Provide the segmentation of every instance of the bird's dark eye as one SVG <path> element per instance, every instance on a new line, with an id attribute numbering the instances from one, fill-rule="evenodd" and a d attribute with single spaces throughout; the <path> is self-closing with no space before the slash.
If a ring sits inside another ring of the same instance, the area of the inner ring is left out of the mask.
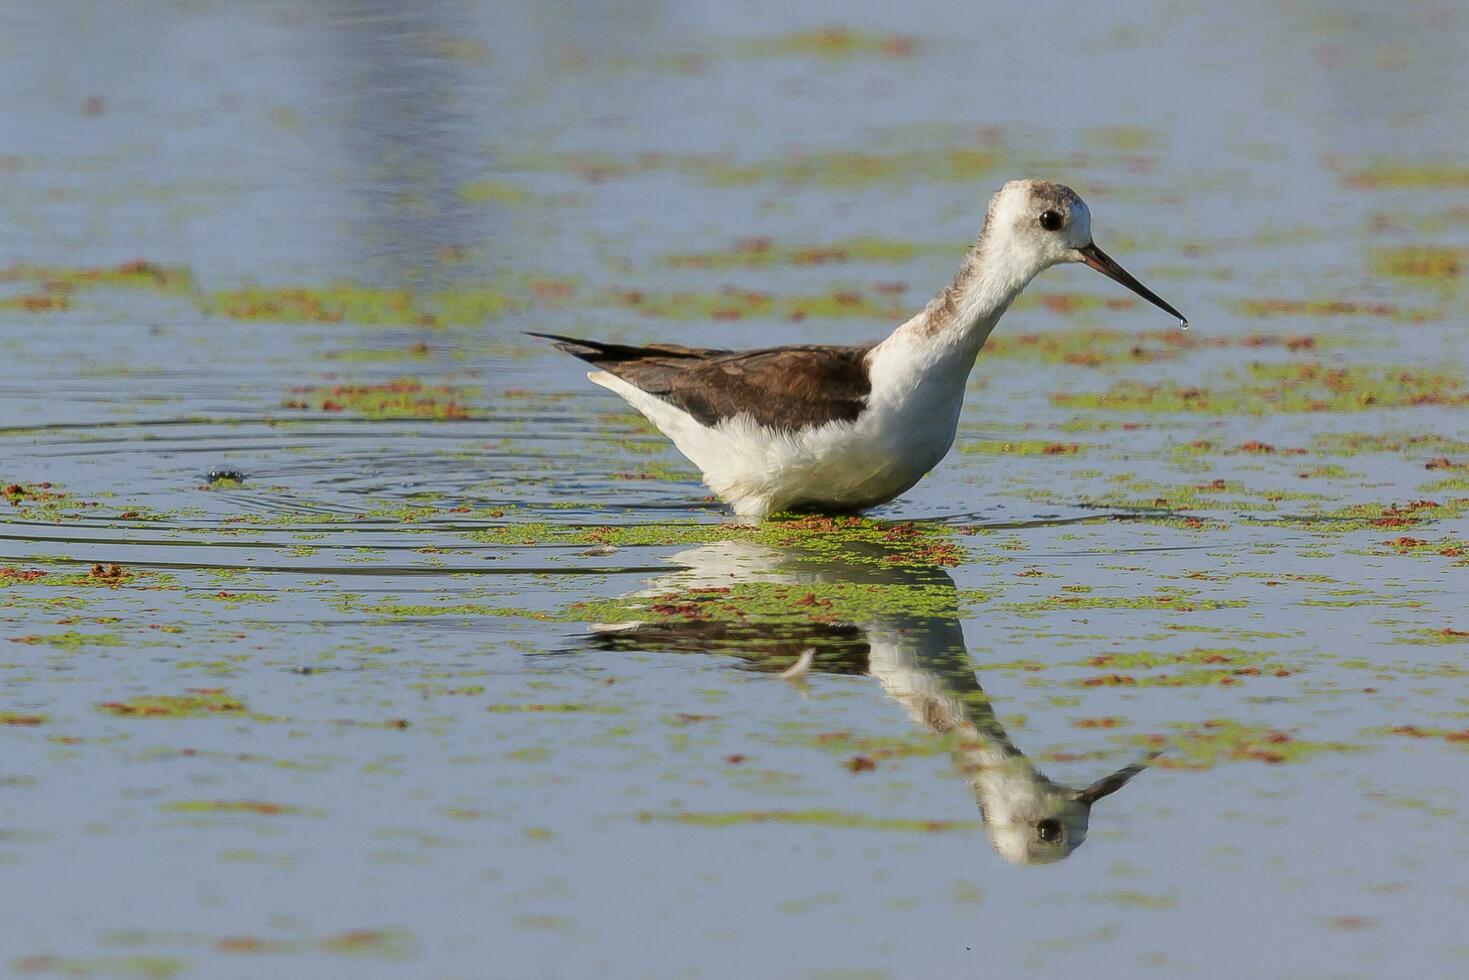
<path id="1" fill-rule="evenodd" d="M 1059 841 L 1063 835 L 1063 829 L 1059 820 L 1053 819 L 1043 819 L 1036 824 L 1036 832 L 1040 841 L 1048 843 Z"/>
<path id="2" fill-rule="evenodd" d="M 1039 215 L 1039 222 L 1043 229 L 1050 231 L 1054 231 L 1060 229 L 1063 223 L 1063 217 L 1057 210 L 1049 209 Z"/>

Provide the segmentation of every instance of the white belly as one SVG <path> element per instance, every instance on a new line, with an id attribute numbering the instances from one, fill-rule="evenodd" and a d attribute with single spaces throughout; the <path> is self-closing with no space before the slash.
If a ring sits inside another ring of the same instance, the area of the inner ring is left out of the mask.
<path id="1" fill-rule="evenodd" d="M 589 379 L 619 394 L 657 426 L 701 471 L 708 486 L 740 514 L 761 517 L 777 511 L 808 507 L 853 512 L 888 501 L 912 487 L 946 455 L 954 439 L 963 391 L 933 392 L 929 398 L 911 399 L 896 407 L 885 403 L 872 406 L 853 422 L 836 422 L 795 432 L 776 432 L 756 424 L 749 416 L 741 415 L 710 426 L 703 425 L 682 410 L 606 372 L 592 372 Z"/>

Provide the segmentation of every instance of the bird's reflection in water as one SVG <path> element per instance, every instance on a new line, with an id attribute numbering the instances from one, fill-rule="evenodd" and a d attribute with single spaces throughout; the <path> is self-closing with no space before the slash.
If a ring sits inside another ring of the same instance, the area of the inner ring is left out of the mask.
<path id="1" fill-rule="evenodd" d="M 993 846 L 1004 859 L 1015 864 L 1046 864 L 1069 856 L 1086 838 L 1093 804 L 1119 789 L 1148 764 L 1144 759 L 1080 789 L 1051 782 L 1012 742 L 976 679 L 958 616 L 959 594 L 951 577 L 939 567 L 883 564 L 881 551 L 849 548 L 834 559 L 727 540 L 696 547 L 672 558 L 684 568 L 653 580 L 648 588 L 629 599 L 629 613 L 640 618 L 593 626 L 593 643 L 601 648 L 716 653 L 743 657 L 754 670 L 779 671 L 793 664 L 804 649 L 815 648 L 813 672 L 873 675 L 919 726 L 952 739 L 955 763 L 973 792 Z"/>

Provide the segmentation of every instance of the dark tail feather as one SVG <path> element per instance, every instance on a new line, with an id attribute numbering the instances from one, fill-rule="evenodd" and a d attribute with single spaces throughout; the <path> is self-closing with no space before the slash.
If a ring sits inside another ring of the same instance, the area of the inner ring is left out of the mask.
<path id="1" fill-rule="evenodd" d="M 653 357 L 677 357 L 700 358 L 725 352 L 685 347 L 671 344 L 657 344 L 640 347 L 580 339 L 559 335 L 526 331 L 526 335 L 548 340 L 561 351 L 593 364 L 601 365 L 643 360 Z"/>

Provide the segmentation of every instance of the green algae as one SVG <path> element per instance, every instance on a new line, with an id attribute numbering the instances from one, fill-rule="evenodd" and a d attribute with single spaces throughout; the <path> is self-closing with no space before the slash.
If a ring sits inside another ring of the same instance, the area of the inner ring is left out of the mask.
<path id="1" fill-rule="evenodd" d="M 1406 308 L 1388 303 L 1326 299 L 1293 300 L 1275 299 L 1250 299 L 1236 302 L 1233 307 L 1242 315 L 1253 318 L 1264 318 L 1276 316 L 1330 318 L 1338 317 L 1384 319 L 1408 323 L 1423 323 L 1443 318 L 1443 313 L 1432 309 Z"/>
<path id="2" fill-rule="evenodd" d="M 445 385 L 429 385 L 415 378 L 408 377 L 377 383 L 340 384 L 316 387 L 307 386 L 291 388 L 291 396 L 283 401 L 282 406 L 289 409 L 330 413 L 342 412 L 370 419 L 399 419 L 460 420 L 468 418 L 471 411 L 463 403 L 475 399 L 474 389 L 461 386 Z"/>
<path id="3" fill-rule="evenodd" d="M 1415 245 L 1391 248 L 1378 248 L 1371 250 L 1369 258 L 1370 268 L 1375 275 L 1388 276 L 1418 280 L 1451 280 L 1460 277 L 1469 265 L 1469 248 Z"/>
<path id="4" fill-rule="evenodd" d="M 643 173 L 656 172 L 678 173 L 717 186 L 739 186 L 767 183 L 847 188 L 875 184 L 898 184 L 925 181 L 971 183 L 997 174 L 1005 162 L 1004 153 L 965 147 L 937 147 L 932 149 L 877 152 L 857 150 L 797 151 L 781 156 L 744 160 L 724 154 L 645 153 L 632 157 L 601 153 L 521 154 L 507 162 L 512 170 L 528 172 L 572 173 L 593 184 Z"/>
<path id="5" fill-rule="evenodd" d="M 951 246 L 926 245 L 868 237 L 855 237 L 835 240 L 821 245 L 781 245 L 768 238 L 741 239 L 727 249 L 671 254 L 664 257 L 663 263 L 671 268 L 726 269 L 784 266 L 812 266 L 853 263 L 906 263 L 923 254 L 938 252 L 951 253 L 956 250 Z M 887 291 L 902 292 L 901 287 L 893 286 Z"/>
<path id="6" fill-rule="evenodd" d="M 1181 590 L 1162 590 L 1159 594 L 1150 596 L 1126 597 L 1079 594 L 1064 594 L 1041 600 L 1010 602 L 1002 603 L 1001 608 L 1024 615 L 1063 610 L 1088 610 L 1121 609 L 1180 612 L 1214 611 L 1248 606 L 1248 601 L 1241 599 L 1201 599 Z"/>
<path id="7" fill-rule="evenodd" d="M 1405 189 L 1421 190 L 1469 188 L 1469 169 L 1458 164 L 1390 161 L 1377 163 L 1344 173 L 1342 178 L 1347 187 L 1360 190 Z"/>
<path id="8" fill-rule="evenodd" d="M 1458 372 L 1419 368 L 1253 363 L 1242 374 L 1230 371 L 1231 385 L 1211 388 L 1173 384 L 1120 381 L 1104 392 L 1068 392 L 1052 394 L 1051 401 L 1060 407 L 1106 411 L 1261 415 L 1269 413 L 1343 412 L 1414 406 L 1458 407 L 1469 403 L 1469 395 Z"/>
<path id="9" fill-rule="evenodd" d="M 196 814 L 246 814 L 266 816 L 297 815 L 309 812 L 299 807 L 257 800 L 184 800 L 160 804 L 159 809 L 168 812 Z"/>
<path id="10" fill-rule="evenodd" d="M 373 287 L 341 280 L 326 287 L 289 286 L 285 287 L 253 286 L 198 296 L 198 304 L 205 314 L 238 320 L 284 323 L 344 323 L 373 326 L 415 326 L 432 328 L 453 325 L 477 325 L 519 308 L 523 303 L 500 287 L 471 287 L 420 294 L 406 288 Z"/>
<path id="11" fill-rule="evenodd" d="M 987 340 L 983 354 L 984 360 L 1003 358 L 1043 364 L 1068 364 L 1090 367 L 1157 361 L 1178 357 L 1199 347 L 1198 341 L 1180 331 L 1140 333 L 1097 328 L 1039 332 L 1011 333 L 1003 331 Z M 1051 294 L 1032 301 L 1064 316 L 1103 305 L 1100 298 L 1070 294 Z M 1122 305 L 1107 308 L 1125 309 L 1128 301 L 1118 300 Z"/>
<path id="12" fill-rule="evenodd" d="M 537 201 L 537 196 L 512 183 L 500 180 L 486 179 L 463 183 L 459 188 L 458 193 L 461 199 L 468 203 L 491 203 L 511 205 L 523 205 Z"/>
<path id="13" fill-rule="evenodd" d="M 822 809 L 770 810 L 715 812 L 675 811 L 671 812 L 641 811 L 638 816 L 639 821 L 669 823 L 710 828 L 718 828 L 758 824 L 780 824 L 829 828 L 928 833 L 976 830 L 983 825 L 977 821 L 926 820 L 907 818 L 877 817 L 842 811 Z"/>
<path id="14" fill-rule="evenodd" d="M 140 955 L 132 956 L 109 956 L 85 958 L 48 955 L 31 955 L 12 959 L 11 963 L 18 974 L 36 975 L 49 974 L 71 977 L 110 976 L 136 977 L 142 980 L 172 980 L 190 967 L 189 961 L 174 957 Z"/>
<path id="15" fill-rule="evenodd" d="M 1067 443 L 1042 440 L 1010 440 L 970 439 L 959 442 L 957 447 L 960 453 L 983 455 L 1048 456 L 1074 456 L 1084 451 L 1085 447 L 1076 443 Z"/>
<path id="16" fill-rule="evenodd" d="M 97 705 L 98 710 L 110 715 L 122 717 L 177 718 L 206 717 L 216 715 L 244 715 L 246 711 L 245 704 L 219 688 L 207 689 L 199 688 L 182 695 L 143 695 L 122 701 L 104 702 Z"/>
<path id="17" fill-rule="evenodd" d="M 166 293 L 188 293 L 194 290 L 194 278 L 189 269 L 179 266 L 169 266 L 142 260 L 136 260 L 115 266 L 48 266 L 17 263 L 0 270 L 0 282 L 27 282 L 40 286 L 47 295 L 64 295 L 78 290 L 97 289 L 120 289 L 145 290 Z"/>
<path id="18" fill-rule="evenodd" d="M 121 635 L 112 633 L 85 633 L 74 631 L 65 631 L 52 634 L 30 634 L 11 638 L 11 642 L 32 645 L 45 645 L 71 653 L 99 647 L 121 647 L 125 645 L 125 640 Z"/>
<path id="19" fill-rule="evenodd" d="M 688 523 L 581 525 L 565 525 L 542 521 L 498 525 L 465 533 L 463 538 L 480 543 L 517 546 L 550 545 L 566 547 L 596 545 L 618 548 L 645 547 L 682 547 L 726 541 L 741 541 L 782 550 L 807 552 L 813 558 L 839 556 L 851 562 L 888 565 L 953 566 L 963 560 L 963 552 L 954 541 L 955 528 L 920 522 L 891 522 L 855 517 L 796 517 L 780 515 L 758 523 Z"/>
<path id="20" fill-rule="evenodd" d="M 578 702 L 553 702 L 549 703 L 500 703 L 487 705 L 485 710 L 497 714 L 621 714 L 626 710 L 622 706 L 604 703 Z"/>
<path id="21" fill-rule="evenodd" d="M 1154 750 L 1163 749 L 1166 753 L 1152 763 L 1159 768 L 1205 770 L 1226 762 L 1251 761 L 1274 764 L 1302 761 L 1322 754 L 1359 752 L 1367 750 L 1365 746 L 1333 741 L 1313 741 L 1301 739 L 1289 731 L 1217 718 L 1198 724 L 1178 724 L 1174 734 L 1137 736 L 1128 739 L 1132 744 Z"/>
<path id="22" fill-rule="evenodd" d="M 1469 643 L 1469 630 L 1460 630 L 1447 627 L 1437 629 L 1417 629 L 1409 630 L 1399 634 L 1397 638 L 1399 642 L 1423 645 L 1444 645 Z"/>
<path id="23" fill-rule="evenodd" d="M 680 292 L 658 293 L 642 290 L 618 290 L 605 293 L 602 302 L 656 319 L 730 321 L 748 319 L 778 319 L 794 323 L 807 319 L 855 318 L 887 320 L 901 319 L 906 310 L 889 295 L 860 287 L 835 288 L 823 293 L 796 295 L 777 295 L 765 292 L 727 286 L 716 292 Z"/>
<path id="24" fill-rule="evenodd" d="M 751 58 L 784 57 L 808 57 L 837 61 L 859 57 L 910 58 L 919 52 L 922 43 L 911 35 L 870 32 L 839 26 L 830 26 L 735 42 L 732 49 L 736 54 Z"/>

